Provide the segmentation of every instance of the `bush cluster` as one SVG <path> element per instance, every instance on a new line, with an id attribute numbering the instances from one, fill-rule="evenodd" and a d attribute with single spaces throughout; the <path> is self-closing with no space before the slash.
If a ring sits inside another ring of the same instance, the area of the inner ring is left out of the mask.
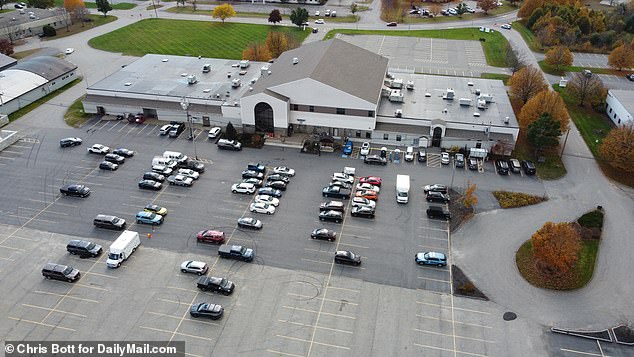
<path id="1" fill-rule="evenodd" d="M 597 228 L 601 229 L 603 224 L 603 217 L 604 215 L 602 211 L 598 210 L 594 210 L 587 213 L 580 217 L 577 221 L 582 227 L 591 228 Z"/>
<path id="2" fill-rule="evenodd" d="M 524 193 L 517 192 L 503 191 L 494 191 L 493 194 L 502 208 L 511 208 L 520 207 L 537 204 L 548 199 L 544 196 L 540 196 L 532 195 Z"/>

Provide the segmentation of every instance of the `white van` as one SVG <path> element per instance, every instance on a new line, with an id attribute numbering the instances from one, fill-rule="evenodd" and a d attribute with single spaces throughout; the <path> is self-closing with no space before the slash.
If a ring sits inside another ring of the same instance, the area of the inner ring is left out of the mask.
<path id="1" fill-rule="evenodd" d="M 406 149 L 406 151 L 404 156 L 404 160 L 410 162 L 414 160 L 414 149 L 412 146 L 408 146 Z"/>
<path id="2" fill-rule="evenodd" d="M 162 126 L 159 131 L 160 135 L 165 136 L 163 135 L 168 135 L 169 131 L 172 129 L 172 125 L 170 124 L 166 124 Z"/>
<path id="3" fill-rule="evenodd" d="M 133 253 L 140 244 L 140 238 L 138 232 L 125 230 L 111 245 L 109 249 L 108 258 L 106 262 L 107 266 L 111 268 L 118 268 L 123 261 L 127 260 L 129 256 Z"/>
<path id="4" fill-rule="evenodd" d="M 179 152 L 170 151 L 166 151 L 163 153 L 163 157 L 175 160 L 180 164 L 184 163 L 188 160 L 188 156 L 185 155 Z"/>
<path id="5" fill-rule="evenodd" d="M 161 156 L 157 156 L 153 158 L 152 162 L 152 166 L 157 165 L 162 165 L 167 167 L 171 169 L 174 169 L 177 165 L 177 161 L 173 159 L 167 158 Z"/>

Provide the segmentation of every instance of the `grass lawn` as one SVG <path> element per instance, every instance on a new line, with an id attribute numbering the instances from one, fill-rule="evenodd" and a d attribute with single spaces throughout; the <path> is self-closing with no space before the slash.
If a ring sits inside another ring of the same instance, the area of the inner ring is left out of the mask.
<path id="1" fill-rule="evenodd" d="M 481 74 L 480 78 L 487 79 L 493 79 L 502 80 L 505 86 L 507 83 L 511 76 L 510 75 L 494 73 L 481 73 Z"/>
<path id="2" fill-rule="evenodd" d="M 200 21 L 155 19 L 145 19 L 101 36 L 91 39 L 88 44 L 97 49 L 115 52 L 122 52 L 126 55 L 141 56 L 149 53 L 179 55 L 198 56 L 216 58 L 241 59 L 243 50 L 252 42 L 265 40 L 269 32 L 274 31 L 289 33 L 301 44 L 309 32 L 294 27 L 233 23 L 227 23 Z"/>
<path id="3" fill-rule="evenodd" d="M 15 59 L 20 60 L 24 58 L 41 50 L 42 49 L 38 48 L 36 49 L 26 50 L 24 51 L 16 52 L 9 57 L 11 57 Z"/>
<path id="4" fill-rule="evenodd" d="M 12 121 L 16 120 L 30 112 L 46 102 L 54 98 L 68 89 L 79 83 L 83 80 L 81 77 L 79 77 L 73 81 L 41 98 L 34 102 L 24 107 L 13 113 L 9 114 L 9 120 Z"/>
<path id="5" fill-rule="evenodd" d="M 331 17 L 325 18 L 322 16 L 314 17 L 316 16 L 309 16 L 308 22 L 313 26 L 315 20 L 319 18 L 324 18 L 327 23 L 353 23 L 358 21 L 358 16 L 348 15 L 347 16 Z M 212 10 L 198 10 L 194 11 L 192 6 L 181 6 L 179 7 L 172 7 L 166 10 L 166 12 L 177 13 L 192 14 L 205 15 L 212 16 Z M 265 19 L 265 22 L 268 23 L 267 21 L 270 13 L 252 12 L 237 12 L 236 17 L 257 18 Z M 290 21 L 290 15 L 286 14 L 282 14 L 282 19 L 285 20 Z"/>
<path id="6" fill-rule="evenodd" d="M 581 72 L 587 69 L 591 71 L 596 74 L 607 74 L 619 76 L 626 76 L 624 75 L 631 72 L 628 71 L 618 71 L 614 69 L 606 68 L 579 67 L 577 66 L 560 66 L 560 69 L 558 70 L 553 66 L 548 64 L 543 60 L 538 62 L 539 65 L 543 72 L 554 75 L 564 76 L 566 72 Z"/>
<path id="7" fill-rule="evenodd" d="M 599 246 L 599 240 L 581 240 L 582 248 L 580 252 L 579 259 L 571 271 L 566 276 L 555 278 L 543 274 L 535 267 L 532 251 L 532 245 L 531 240 L 527 240 L 516 253 L 516 263 L 521 275 L 531 284 L 537 287 L 555 290 L 570 290 L 582 288 L 589 282 L 592 277 Z"/>
<path id="8" fill-rule="evenodd" d="M 64 121 L 70 126 L 77 128 L 81 127 L 87 120 L 93 116 L 93 114 L 84 113 L 82 102 L 85 96 L 82 96 L 73 103 L 69 107 L 67 111 L 64 115 Z"/>
<path id="9" fill-rule="evenodd" d="M 103 25 L 116 20 L 118 18 L 114 16 L 107 16 L 91 14 L 87 17 L 93 21 L 85 23 L 83 27 L 82 27 L 81 23 L 77 22 L 70 25 L 68 30 L 65 28 L 60 28 L 56 30 L 56 36 L 50 37 L 45 37 L 41 39 L 45 40 L 52 39 L 56 39 L 69 36 L 78 33 Z"/>
<path id="10" fill-rule="evenodd" d="M 111 6 L 114 10 L 128 10 L 136 7 L 138 5 L 136 4 L 123 2 L 114 4 L 113 3 L 109 1 Z M 86 8 L 92 9 L 96 9 L 97 8 L 96 3 L 97 2 L 84 2 Z M 62 0 L 55 0 L 55 6 L 58 7 L 64 7 L 64 1 Z"/>
<path id="11" fill-rule="evenodd" d="M 396 31 L 386 30 L 362 30 L 340 29 L 335 29 L 328 32 L 324 39 L 334 38 L 337 33 L 352 35 L 375 35 L 436 38 L 459 40 L 472 40 L 477 41 L 481 38 L 486 39 L 486 42 L 481 42 L 486 58 L 488 64 L 492 66 L 501 67 L 507 67 L 504 48 L 508 43 L 504 36 L 498 32 L 490 33 L 485 33 L 481 32 L 476 28 L 461 28 L 457 29 L 429 30 Z"/>
<path id="12" fill-rule="evenodd" d="M 163 5 L 158 5 L 154 4 L 156 5 L 151 5 L 146 7 L 146 10 L 152 10 L 157 9 L 163 7 Z"/>
<path id="13" fill-rule="evenodd" d="M 532 51 L 539 52 L 543 52 L 544 49 L 539 42 L 539 40 L 535 37 L 534 33 L 521 23 L 518 21 L 512 23 L 512 28 L 518 31 L 521 35 L 528 46 Z"/>

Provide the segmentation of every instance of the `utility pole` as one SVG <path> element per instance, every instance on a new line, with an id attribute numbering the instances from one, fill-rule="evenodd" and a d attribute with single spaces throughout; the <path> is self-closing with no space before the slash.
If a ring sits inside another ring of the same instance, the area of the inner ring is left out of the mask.
<path id="1" fill-rule="evenodd" d="M 189 113 L 189 107 L 190 103 L 186 97 L 182 97 L 180 104 L 182 109 L 186 112 L 186 120 L 189 124 L 189 139 L 193 141 L 194 155 L 195 159 L 198 160 L 197 153 L 196 142 L 193 133 L 193 121 Z"/>

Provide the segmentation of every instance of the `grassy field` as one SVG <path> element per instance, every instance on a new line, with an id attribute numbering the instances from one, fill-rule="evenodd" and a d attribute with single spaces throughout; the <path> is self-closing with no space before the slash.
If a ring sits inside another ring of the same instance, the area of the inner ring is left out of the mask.
<path id="1" fill-rule="evenodd" d="M 41 105 L 54 98 L 65 91 L 84 80 L 80 77 L 79 77 L 73 81 L 41 98 L 34 102 L 24 107 L 13 113 L 9 114 L 9 120 L 14 121 L 27 114 Z"/>
<path id="2" fill-rule="evenodd" d="M 351 15 L 342 16 L 331 18 L 332 17 L 325 18 L 322 16 L 317 17 L 313 16 L 309 17 L 308 23 L 314 24 L 314 20 L 320 18 L 324 18 L 326 23 L 353 23 L 358 21 L 358 17 Z M 172 7 L 166 10 L 166 12 L 176 13 L 191 14 L 205 15 L 212 16 L 212 10 L 198 10 L 194 11 L 192 6 L 181 6 L 179 7 Z M 236 17 L 257 18 L 265 19 L 265 23 L 268 19 L 270 13 L 250 12 L 237 12 Z M 282 19 L 286 21 L 290 21 L 290 15 L 286 14 L 282 14 Z"/>
<path id="3" fill-rule="evenodd" d="M 70 126 L 77 128 L 81 127 L 89 118 L 93 116 L 93 114 L 84 113 L 83 108 L 82 100 L 85 98 L 82 96 L 73 103 L 69 107 L 67 111 L 64 115 L 64 121 Z"/>
<path id="4" fill-rule="evenodd" d="M 532 245 L 531 240 L 527 240 L 516 253 L 516 263 L 521 275 L 531 284 L 537 287 L 555 290 L 572 290 L 584 287 L 592 279 L 597 254 L 599 247 L 599 240 L 582 240 L 582 248 L 579 255 L 579 259 L 570 273 L 563 277 L 555 278 L 545 275 L 536 268 L 532 252 Z"/>
<path id="5" fill-rule="evenodd" d="M 494 73 L 481 73 L 481 74 L 480 78 L 487 79 L 493 79 L 502 80 L 505 85 L 507 85 L 507 83 L 511 76 L 510 75 Z"/>
<path id="6" fill-rule="evenodd" d="M 302 43 L 309 32 L 293 27 L 250 24 L 210 22 L 206 21 L 173 20 L 157 19 L 146 19 L 116 30 L 107 34 L 91 39 L 89 45 L 98 49 L 114 52 L 121 52 L 126 55 L 141 56 L 148 53 L 199 56 L 215 58 L 241 59 L 243 50 L 252 42 L 265 40 L 269 32 L 275 31 L 288 33 L 295 38 L 298 43 Z"/>
<path id="7" fill-rule="evenodd" d="M 350 35 L 373 35 L 396 36 L 413 37 L 434 38 L 438 38 L 458 40 L 472 40 L 477 41 L 481 38 L 485 39 L 485 42 L 481 42 L 486 58 L 488 64 L 492 66 L 501 67 L 506 67 L 506 58 L 504 54 L 504 49 L 508 42 L 500 32 L 486 33 L 481 32 L 476 28 L 460 28 L 458 29 L 430 30 L 396 31 L 386 30 L 359 30 L 337 29 L 331 30 L 326 34 L 325 39 L 329 39 L 334 37 L 338 33 Z"/>
<path id="8" fill-rule="evenodd" d="M 115 10 L 128 10 L 136 7 L 138 5 L 131 3 L 127 3 L 125 2 L 112 4 L 114 3 L 110 2 L 111 7 Z M 97 8 L 96 3 L 97 2 L 84 2 L 86 8 L 92 9 L 96 9 Z M 58 7 L 63 7 L 64 5 L 64 1 L 62 0 L 55 0 L 55 6 Z"/>
<path id="9" fill-rule="evenodd" d="M 76 22 L 69 26 L 68 30 L 65 28 L 60 28 L 56 30 L 56 36 L 50 37 L 45 37 L 41 40 L 51 40 L 69 36 L 103 25 L 116 20 L 118 18 L 114 16 L 107 16 L 91 14 L 87 17 L 93 21 L 85 23 L 83 27 L 82 27 L 81 23 Z"/>

